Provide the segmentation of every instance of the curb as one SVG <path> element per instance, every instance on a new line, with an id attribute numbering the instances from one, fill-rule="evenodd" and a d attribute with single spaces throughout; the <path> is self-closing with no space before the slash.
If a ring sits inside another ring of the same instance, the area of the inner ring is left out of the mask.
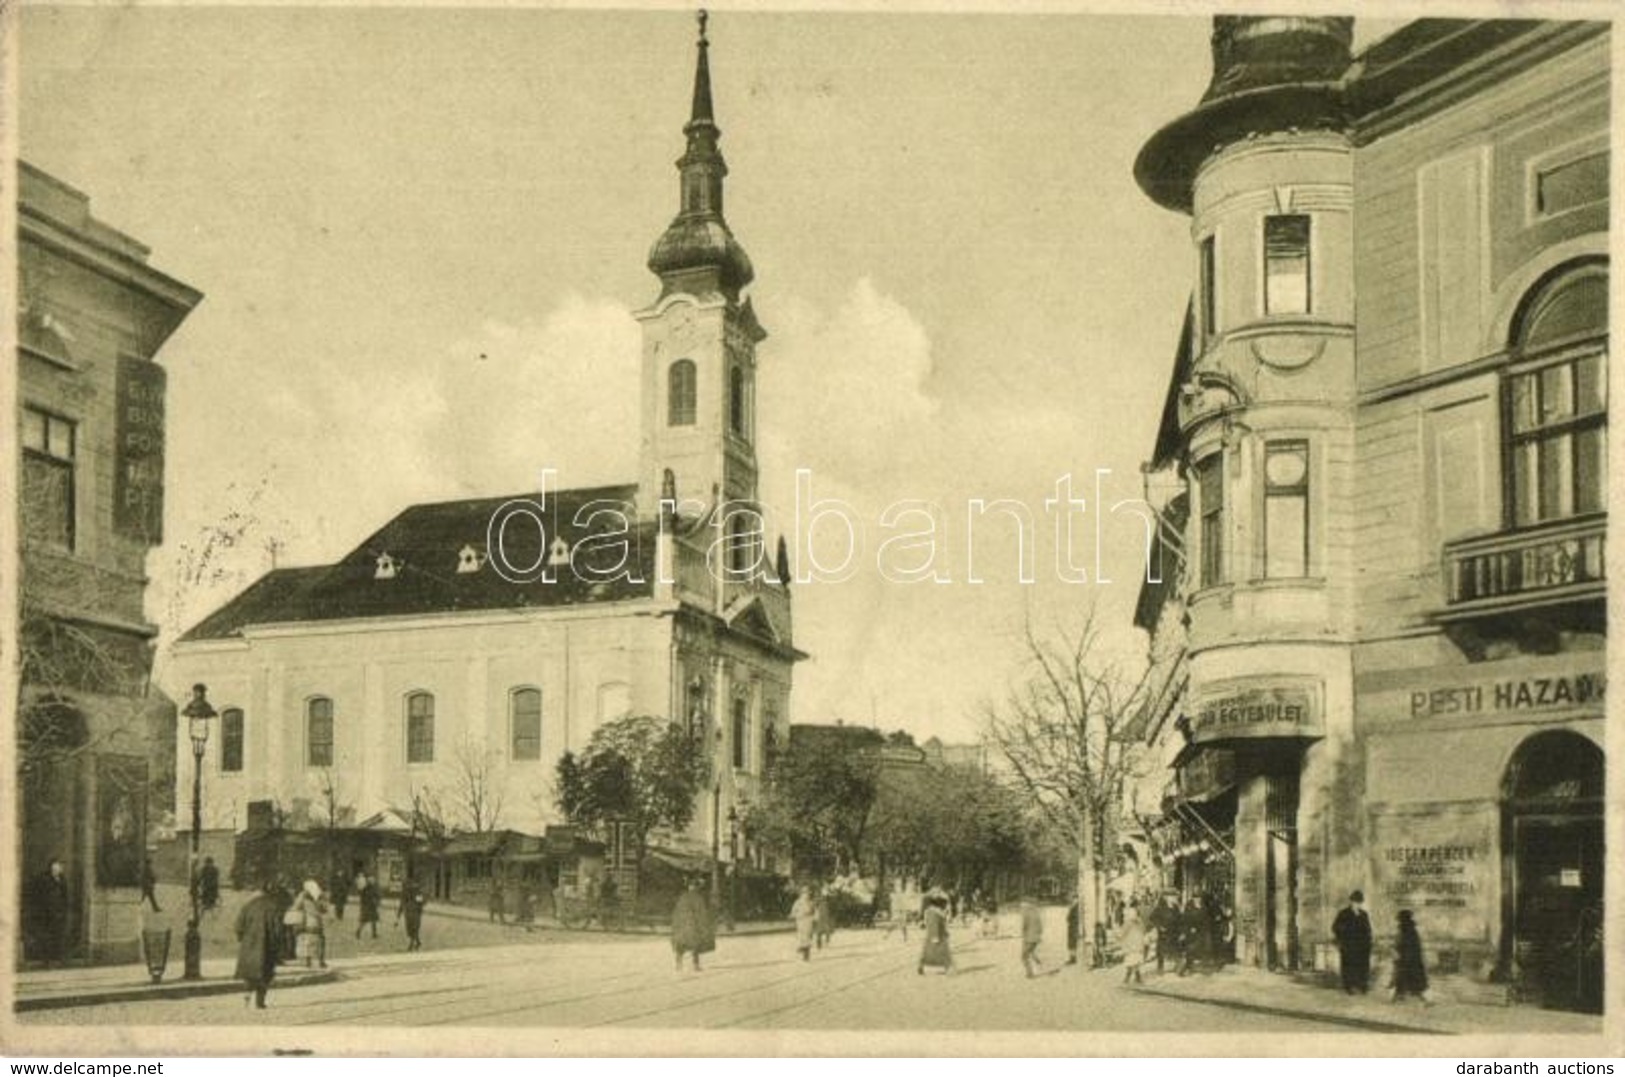
<path id="1" fill-rule="evenodd" d="M 160 999 L 180 999 L 242 993 L 245 989 L 241 982 L 233 979 L 210 979 L 198 981 L 178 981 L 168 984 L 149 984 L 89 991 L 79 994 L 14 999 L 12 1010 L 16 1013 Z M 343 978 L 336 968 L 275 980 L 274 986 L 277 990 L 335 982 Z"/>
<path id="2" fill-rule="evenodd" d="M 1136 986 L 1131 989 L 1141 994 L 1212 1006 L 1275 1016 L 1312 1020 L 1369 1031 L 1431 1035 L 1454 1035 L 1450 1031 L 1409 1024 L 1290 1008 L 1226 999 L 1196 996 L 1142 986 Z"/>

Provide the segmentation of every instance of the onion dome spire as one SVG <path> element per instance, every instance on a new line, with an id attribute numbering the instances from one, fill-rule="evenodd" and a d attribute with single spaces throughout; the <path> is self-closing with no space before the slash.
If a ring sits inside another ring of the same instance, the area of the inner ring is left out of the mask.
<path id="1" fill-rule="evenodd" d="M 690 119 L 683 128 L 687 143 L 684 155 L 675 163 L 680 173 L 680 207 L 677 215 L 650 251 L 647 267 L 662 278 L 666 290 L 702 291 L 719 289 L 733 297 L 754 278 L 751 262 L 728 228 L 723 215 L 723 181 L 728 169 L 718 146 L 720 131 L 715 124 L 708 57 L 707 14 L 703 9 L 698 14 L 697 58 Z"/>

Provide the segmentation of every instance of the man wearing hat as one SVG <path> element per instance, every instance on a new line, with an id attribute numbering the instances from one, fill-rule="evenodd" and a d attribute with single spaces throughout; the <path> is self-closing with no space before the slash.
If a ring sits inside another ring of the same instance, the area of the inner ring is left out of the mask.
<path id="1" fill-rule="evenodd" d="M 1363 892 L 1356 890 L 1350 894 L 1349 904 L 1338 913 L 1333 923 L 1333 934 L 1339 948 L 1341 983 L 1346 993 L 1368 993 L 1370 983 L 1370 965 L 1372 945 L 1372 930 L 1369 917 L 1363 907 Z"/>

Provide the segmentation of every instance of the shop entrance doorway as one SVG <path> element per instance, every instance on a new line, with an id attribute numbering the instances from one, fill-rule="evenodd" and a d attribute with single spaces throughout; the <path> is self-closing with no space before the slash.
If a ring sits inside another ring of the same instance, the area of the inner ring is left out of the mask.
<path id="1" fill-rule="evenodd" d="M 1603 984 L 1603 891 L 1604 847 L 1602 805 L 1604 753 L 1589 739 L 1571 732 L 1557 731 L 1533 735 L 1520 746 L 1508 767 L 1504 784 L 1503 861 L 1507 897 L 1503 911 L 1503 959 L 1521 996 L 1548 1007 L 1601 1013 Z"/>

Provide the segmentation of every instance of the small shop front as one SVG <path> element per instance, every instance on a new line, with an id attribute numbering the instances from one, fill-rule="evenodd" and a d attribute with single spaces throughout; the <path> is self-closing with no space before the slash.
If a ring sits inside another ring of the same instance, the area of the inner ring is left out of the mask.
<path id="1" fill-rule="evenodd" d="M 1420 671 L 1401 683 L 1391 676 L 1361 702 L 1362 709 L 1386 719 L 1367 734 L 1368 860 L 1373 919 L 1381 936 L 1401 908 L 1414 913 L 1433 969 L 1505 985 L 1512 999 L 1560 1009 L 1600 1012 L 1603 994 L 1604 760 L 1603 672 L 1600 657 L 1564 656 Z"/>
<path id="2" fill-rule="evenodd" d="M 1203 884 L 1211 893 L 1215 884 L 1227 888 L 1226 905 L 1232 912 L 1237 960 L 1256 967 L 1291 971 L 1306 961 L 1299 940 L 1298 910 L 1300 902 L 1299 789 L 1307 748 L 1323 736 L 1322 685 L 1317 679 L 1299 676 L 1237 678 L 1208 684 L 1193 692 L 1189 715 L 1182 720 L 1188 740 L 1180 778 L 1193 795 L 1187 795 L 1185 812 L 1201 820 L 1211 831 L 1208 848 L 1197 847 Z"/>

